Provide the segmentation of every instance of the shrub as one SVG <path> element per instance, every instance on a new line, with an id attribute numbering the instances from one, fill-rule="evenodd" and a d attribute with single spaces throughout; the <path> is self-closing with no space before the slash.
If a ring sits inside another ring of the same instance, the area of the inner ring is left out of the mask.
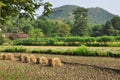
<path id="1" fill-rule="evenodd" d="M 53 59 L 49 59 L 49 66 L 55 67 L 59 67 L 62 66 L 61 60 L 58 58 L 51 58 Z"/>

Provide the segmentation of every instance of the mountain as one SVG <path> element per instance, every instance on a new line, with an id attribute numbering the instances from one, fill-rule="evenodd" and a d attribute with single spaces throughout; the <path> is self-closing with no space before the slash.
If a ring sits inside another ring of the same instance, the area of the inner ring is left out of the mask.
<path id="1" fill-rule="evenodd" d="M 107 21 L 113 18 L 115 15 L 114 15 L 103 9 L 98 7 L 94 8 L 87 8 L 88 10 L 88 23 L 91 25 L 96 25 L 103 24 Z M 80 6 L 69 5 L 65 5 L 65 6 L 58 7 L 53 9 L 51 14 L 49 15 L 48 19 L 57 20 L 64 20 L 68 21 L 73 22 L 73 18 L 74 18 L 73 14 L 72 14 L 74 10 L 78 7 Z"/>

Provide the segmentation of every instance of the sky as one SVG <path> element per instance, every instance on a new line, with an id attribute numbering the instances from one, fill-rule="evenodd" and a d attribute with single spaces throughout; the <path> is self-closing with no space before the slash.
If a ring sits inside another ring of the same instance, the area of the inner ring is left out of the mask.
<path id="1" fill-rule="evenodd" d="M 95 7 L 99 7 L 104 9 L 113 14 L 118 15 L 120 16 L 120 0 L 42 0 L 45 2 L 50 2 L 53 6 L 53 8 L 59 7 L 65 5 L 75 5 L 87 8 Z M 36 13 L 40 15 L 43 10 L 41 7 L 39 10 L 38 9 Z"/>

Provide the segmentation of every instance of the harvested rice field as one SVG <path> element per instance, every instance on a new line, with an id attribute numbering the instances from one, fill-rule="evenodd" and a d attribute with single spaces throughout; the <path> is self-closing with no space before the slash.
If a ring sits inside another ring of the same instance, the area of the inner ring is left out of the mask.
<path id="1" fill-rule="evenodd" d="M 55 58 L 56 57 L 60 58 L 63 64 L 61 67 L 53 67 L 45 65 L 39 64 L 23 63 L 19 61 L 18 62 L 18 57 L 20 54 L 24 54 L 25 53 L 14 53 L 16 60 L 11 61 L 9 60 L 0 60 L 0 80 L 120 80 L 120 58 L 102 57 L 90 57 L 74 56 L 58 55 L 40 54 L 33 54 L 37 57 Z M 27 55 L 29 55 L 29 53 L 25 54 Z"/>

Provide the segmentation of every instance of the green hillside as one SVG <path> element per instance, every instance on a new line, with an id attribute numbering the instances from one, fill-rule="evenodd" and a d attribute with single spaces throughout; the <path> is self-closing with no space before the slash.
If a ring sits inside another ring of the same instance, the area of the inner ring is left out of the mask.
<path id="1" fill-rule="evenodd" d="M 111 17 L 112 19 L 114 15 L 105 10 L 101 8 L 95 7 L 97 8 L 88 8 L 88 22 L 90 25 L 103 24 L 107 21 L 111 19 Z M 69 5 L 65 5 L 65 6 L 58 7 L 53 9 L 51 14 L 50 14 L 48 18 L 50 19 L 57 20 L 66 20 L 72 22 L 73 22 L 73 14 L 72 14 L 74 9 L 75 9 L 80 6 Z"/>

